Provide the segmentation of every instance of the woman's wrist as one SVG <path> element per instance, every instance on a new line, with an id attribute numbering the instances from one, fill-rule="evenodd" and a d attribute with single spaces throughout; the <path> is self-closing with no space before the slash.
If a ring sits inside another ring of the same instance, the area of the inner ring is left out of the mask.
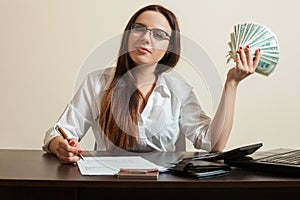
<path id="1" fill-rule="evenodd" d="M 238 85 L 239 85 L 239 81 L 237 81 L 233 79 L 226 79 L 225 85 L 225 89 L 230 89 L 228 88 L 233 89 L 237 89 Z"/>
<path id="2" fill-rule="evenodd" d="M 54 154 L 56 155 L 56 151 L 59 140 L 63 138 L 61 136 L 57 136 L 55 137 L 50 141 L 49 146 L 49 151 Z"/>

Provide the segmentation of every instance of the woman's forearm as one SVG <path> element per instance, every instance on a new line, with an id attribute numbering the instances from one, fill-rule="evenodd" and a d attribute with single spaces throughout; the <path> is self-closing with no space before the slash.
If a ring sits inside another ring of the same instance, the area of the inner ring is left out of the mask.
<path id="1" fill-rule="evenodd" d="M 237 88 L 238 84 L 236 82 L 232 81 L 226 81 L 224 87 L 220 102 L 220 103 L 217 110 L 211 125 L 211 132 L 212 150 L 210 150 L 215 152 L 219 151 L 222 151 L 225 147 L 227 143 L 233 124 L 234 115 L 235 107 L 235 103 Z"/>

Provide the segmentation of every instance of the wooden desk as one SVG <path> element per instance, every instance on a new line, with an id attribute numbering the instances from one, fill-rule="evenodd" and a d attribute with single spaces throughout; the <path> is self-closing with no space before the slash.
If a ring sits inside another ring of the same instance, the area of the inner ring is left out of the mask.
<path id="1" fill-rule="evenodd" d="M 251 172 L 233 168 L 231 175 L 211 179 L 201 180 L 180 177 L 169 174 L 160 174 L 158 180 L 120 180 L 113 176 L 82 176 L 77 166 L 70 164 L 61 164 L 56 157 L 38 150 L 0 150 L 0 199 L 37 199 L 41 200 L 50 199 L 99 199 L 129 199 L 129 198 L 146 200 L 147 199 L 183 199 L 197 198 L 224 199 L 239 199 L 246 198 L 263 199 L 292 197 L 299 193 L 300 189 L 300 178 L 277 176 L 255 172 Z M 180 156 L 183 152 L 169 152 L 161 153 L 158 152 L 141 154 L 146 158 L 161 164 L 174 160 Z M 112 155 L 107 152 L 85 152 L 85 156 L 102 155 Z"/>

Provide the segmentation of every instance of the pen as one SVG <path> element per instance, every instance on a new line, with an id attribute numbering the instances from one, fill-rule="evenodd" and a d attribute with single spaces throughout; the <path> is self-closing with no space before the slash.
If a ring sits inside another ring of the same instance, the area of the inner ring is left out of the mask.
<path id="1" fill-rule="evenodd" d="M 69 142 L 70 140 L 67 135 L 62 128 L 57 125 L 56 124 L 55 129 L 56 131 L 60 133 L 63 137 L 65 139 Z M 83 160 L 84 160 L 83 155 L 79 154 L 77 155 Z"/>

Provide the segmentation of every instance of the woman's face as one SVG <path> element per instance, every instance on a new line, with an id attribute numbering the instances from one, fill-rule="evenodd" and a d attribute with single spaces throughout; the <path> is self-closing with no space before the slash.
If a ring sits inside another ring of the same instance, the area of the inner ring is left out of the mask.
<path id="1" fill-rule="evenodd" d="M 154 64 L 159 62 L 163 57 L 168 49 L 170 36 L 172 30 L 165 16 L 158 12 L 154 11 L 146 11 L 139 15 L 139 16 L 136 20 L 134 25 L 133 25 L 129 35 L 128 42 L 128 47 L 129 55 L 136 65 L 150 64 Z"/>

